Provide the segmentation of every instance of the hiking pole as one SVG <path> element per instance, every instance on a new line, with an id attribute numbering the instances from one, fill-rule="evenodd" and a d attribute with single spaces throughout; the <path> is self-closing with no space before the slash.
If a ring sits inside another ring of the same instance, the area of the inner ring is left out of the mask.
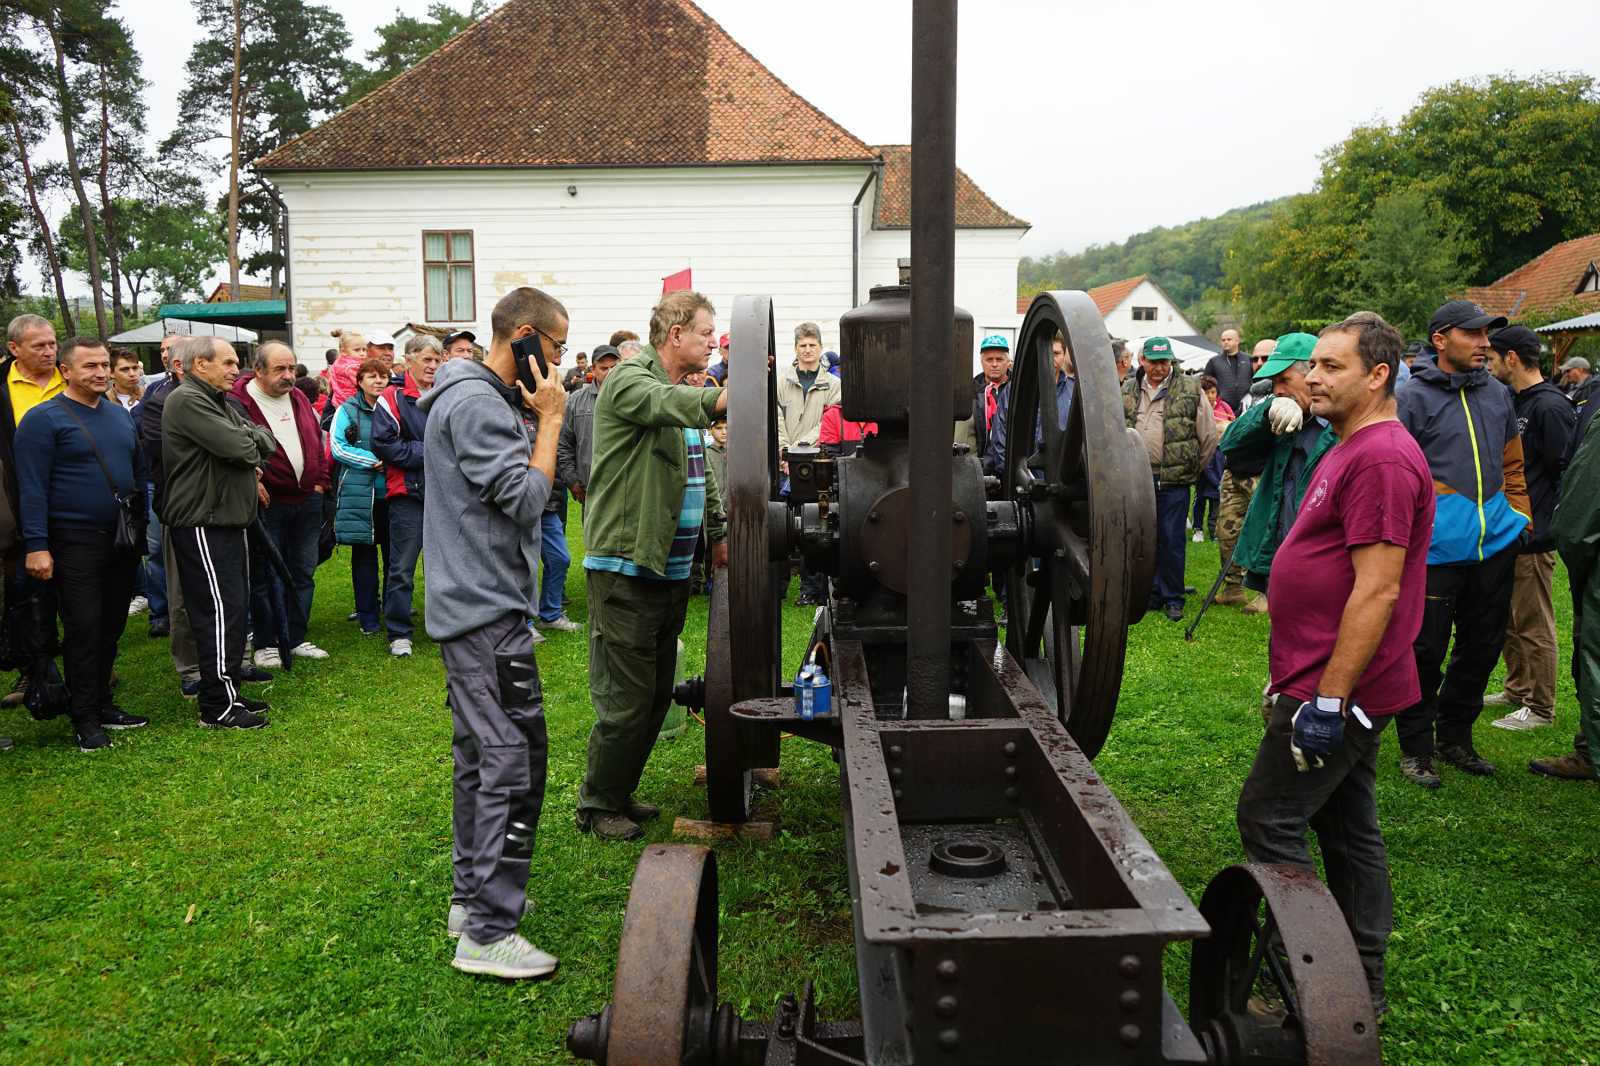
<path id="1" fill-rule="evenodd" d="M 1229 571 L 1233 567 L 1239 544 L 1237 539 L 1226 563 L 1221 569 L 1195 617 L 1184 633 L 1185 642 L 1193 642 L 1195 638 L 1194 634 L 1201 620 L 1206 612 L 1213 603 Z"/>

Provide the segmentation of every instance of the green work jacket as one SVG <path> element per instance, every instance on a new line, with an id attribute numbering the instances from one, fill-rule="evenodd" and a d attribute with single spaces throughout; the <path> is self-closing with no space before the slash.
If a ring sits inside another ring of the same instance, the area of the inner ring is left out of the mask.
<path id="1" fill-rule="evenodd" d="M 654 347 L 646 345 L 639 354 L 612 369 L 596 402 L 593 418 L 593 455 L 584 518 L 586 551 L 591 555 L 620 557 L 654 573 L 663 573 L 676 531 L 687 478 L 687 449 L 682 429 L 709 427 L 721 389 L 671 384 Z M 704 526 L 711 541 L 719 540 L 726 534 L 723 507 L 716 479 L 707 475 Z"/>
<path id="2" fill-rule="evenodd" d="M 1224 430 L 1219 446 L 1227 456 L 1241 458 L 1247 463 L 1265 461 L 1265 467 L 1251 499 L 1235 550 L 1234 561 L 1258 579 L 1251 586 L 1259 586 L 1259 579 L 1270 573 L 1271 564 L 1279 546 L 1278 521 L 1285 490 L 1292 493 L 1291 500 L 1296 511 L 1321 457 L 1339 441 L 1331 426 L 1325 427 L 1313 446 L 1296 485 L 1285 486 L 1284 476 L 1293 447 L 1293 434 L 1277 435 L 1272 432 L 1266 416 L 1271 402 L 1269 397 L 1251 406 Z"/>

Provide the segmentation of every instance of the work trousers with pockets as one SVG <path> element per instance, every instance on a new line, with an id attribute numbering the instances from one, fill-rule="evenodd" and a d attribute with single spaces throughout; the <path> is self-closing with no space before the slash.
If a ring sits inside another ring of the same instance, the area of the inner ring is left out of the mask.
<path id="1" fill-rule="evenodd" d="M 1188 514 L 1191 485 L 1164 485 L 1158 482 L 1156 486 L 1157 530 L 1157 560 L 1155 584 L 1151 596 L 1151 606 L 1159 607 L 1171 604 L 1184 605 L 1186 547 L 1188 539 L 1184 522 Z"/>
<path id="2" fill-rule="evenodd" d="M 120 637 L 126 627 L 129 602 L 139 561 L 137 556 L 117 551 L 113 545 L 113 530 L 56 526 L 52 528 L 48 546 L 55 566 L 53 579 L 63 631 L 62 657 L 65 680 L 69 695 L 68 716 L 82 732 L 98 728 L 98 713 L 111 707 L 110 679 Z"/>
<path id="3" fill-rule="evenodd" d="M 453 727 L 452 902 L 464 906 L 468 914 L 466 933 L 478 944 L 493 943 L 516 931 L 524 912 L 533 845 L 545 791 L 548 748 L 541 685 L 530 632 L 523 614 L 515 613 L 440 644 Z"/>
<path id="4" fill-rule="evenodd" d="M 258 560 L 256 569 L 265 573 L 277 609 L 286 612 L 289 645 L 294 647 L 305 641 L 313 602 L 322 516 L 322 495 L 313 493 L 295 502 L 274 500 L 270 506 L 260 512 L 261 524 L 282 557 L 290 577 L 290 588 L 284 589 L 282 580 L 263 559 Z M 271 644 L 275 638 L 267 633 L 272 619 L 256 619 L 257 645 Z"/>
<path id="5" fill-rule="evenodd" d="M 1421 692 L 1420 701 L 1397 716 L 1397 729 L 1402 755 L 1431 758 L 1437 747 L 1456 745 L 1471 746 L 1473 724 L 1481 713 L 1486 684 L 1504 645 L 1517 549 L 1511 548 L 1474 565 L 1428 566 L 1423 622 L 1413 646 Z M 1448 648 L 1449 660 L 1441 673 Z"/>
<path id="6" fill-rule="evenodd" d="M 597 718 L 588 740 L 587 769 L 578 797 L 579 811 L 620 812 L 634 794 L 670 704 L 678 638 L 684 624 L 689 593 L 688 580 L 657 580 L 592 570 L 586 571 L 589 612 L 589 673 L 592 704 Z"/>
<path id="7" fill-rule="evenodd" d="M 172 547 L 183 593 L 183 605 L 193 637 L 200 683 L 198 697 L 201 717 L 215 722 L 239 700 L 239 670 L 245 647 L 245 616 L 250 593 L 249 556 L 244 528 L 168 526 L 166 533 Z"/>
<path id="8" fill-rule="evenodd" d="M 388 498 L 388 518 L 389 538 L 386 588 L 384 596 L 384 621 L 388 639 L 412 638 L 414 632 L 413 617 L 413 597 L 416 567 L 422 551 L 423 501 L 418 497 L 408 494 Z"/>
<path id="9" fill-rule="evenodd" d="M 1575 749 L 1593 763 L 1600 757 L 1600 574 L 1586 574 L 1582 579 L 1577 575 L 1572 575 L 1573 623 L 1573 645 L 1572 671 L 1576 684 L 1579 713 L 1579 732 L 1575 739 Z"/>
<path id="10" fill-rule="evenodd" d="M 1542 715 L 1553 716 L 1558 653 L 1552 590 L 1555 555 L 1554 551 L 1520 554 L 1516 558 L 1504 649 L 1506 668 L 1505 692 L 1516 706 L 1525 706 Z"/>
<path id="11" fill-rule="evenodd" d="M 1305 835 L 1308 827 L 1317 833 L 1329 888 L 1345 918 L 1365 970 L 1375 1006 L 1382 1009 L 1384 985 L 1384 957 L 1393 922 L 1393 900 L 1385 843 L 1379 826 L 1375 794 L 1376 759 L 1387 717 L 1375 717 L 1370 731 L 1352 719 L 1345 722 L 1342 748 L 1324 757 L 1324 766 L 1299 773 L 1289 748 L 1293 733 L 1292 719 L 1302 701 L 1278 693 L 1264 734 L 1237 804 L 1236 819 L 1244 849 L 1252 862 L 1294 865 L 1315 870 Z"/>
<path id="12" fill-rule="evenodd" d="M 1224 583 L 1227 588 L 1241 588 L 1244 580 L 1244 569 L 1237 564 L 1229 565 L 1240 536 L 1251 498 L 1259 481 L 1259 477 L 1239 477 L 1230 470 L 1225 470 L 1220 484 L 1215 533 L 1219 548 L 1221 565 L 1228 568 Z"/>

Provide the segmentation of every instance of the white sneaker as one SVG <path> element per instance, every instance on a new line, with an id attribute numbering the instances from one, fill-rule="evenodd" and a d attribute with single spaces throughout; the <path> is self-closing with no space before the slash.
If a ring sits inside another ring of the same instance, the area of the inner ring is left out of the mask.
<path id="1" fill-rule="evenodd" d="M 449 908 L 447 918 L 447 935 L 453 938 L 460 938 L 465 931 L 468 918 L 467 910 L 463 905 L 452 903 Z"/>
<path id="2" fill-rule="evenodd" d="M 1491 723 L 1494 727 L 1512 731 L 1529 731 L 1554 725 L 1553 713 L 1547 716 L 1534 711 L 1525 705 L 1510 714 L 1495 720 Z"/>
<path id="3" fill-rule="evenodd" d="M 401 657 L 409 657 L 412 653 L 413 648 L 411 639 L 402 637 L 394 639 L 390 643 L 389 649 L 392 656 Z"/>
<path id="4" fill-rule="evenodd" d="M 128 614 L 131 617 L 143 613 L 149 609 L 148 599 L 143 596 L 134 596 L 129 603 Z"/>
<path id="5" fill-rule="evenodd" d="M 256 666 L 265 669 L 282 669 L 282 662 L 279 650 L 275 647 L 259 648 L 254 655 L 254 662 Z"/>
<path id="6" fill-rule="evenodd" d="M 329 653 L 309 641 L 305 641 L 291 649 L 291 655 L 312 659 L 324 659 L 329 657 Z"/>
<path id="7" fill-rule="evenodd" d="M 533 620 L 530 619 L 527 624 L 534 645 L 538 645 L 544 643 L 547 638 L 538 629 L 535 625 Z"/>
<path id="8" fill-rule="evenodd" d="M 1191 538 L 1193 543 L 1203 543 L 1205 538 L 1203 532 L 1196 530 Z"/>
<path id="9" fill-rule="evenodd" d="M 479 945 L 463 932 L 459 940 L 452 966 L 464 972 L 514 979 L 540 977 L 551 973 L 558 967 L 558 959 L 540 950 L 519 934 L 513 933 L 491 944 Z"/>
<path id="10" fill-rule="evenodd" d="M 1484 696 L 1483 703 L 1484 707 L 1516 707 L 1520 705 L 1507 693 L 1503 691 Z"/>
<path id="11" fill-rule="evenodd" d="M 571 619 L 563 613 L 557 619 L 550 621 L 538 621 L 538 627 L 563 632 L 577 632 L 582 630 L 583 626 Z"/>

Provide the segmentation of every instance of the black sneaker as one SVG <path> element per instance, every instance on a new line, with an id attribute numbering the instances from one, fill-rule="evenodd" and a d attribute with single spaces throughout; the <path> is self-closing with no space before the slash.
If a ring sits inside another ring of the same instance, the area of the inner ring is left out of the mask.
<path id="1" fill-rule="evenodd" d="M 103 728 L 121 730 L 138 728 L 148 725 L 150 720 L 146 717 L 127 713 L 119 707 L 114 705 L 100 711 L 97 716 Z"/>
<path id="2" fill-rule="evenodd" d="M 1164 610 L 1165 615 L 1170 621 L 1181 622 L 1184 618 L 1184 608 L 1182 604 L 1178 603 L 1170 603 L 1165 605 Z"/>
<path id="3" fill-rule="evenodd" d="M 1453 744 L 1441 746 L 1437 753 L 1440 759 L 1465 772 L 1480 776 L 1489 776 L 1495 774 L 1496 766 L 1483 758 L 1470 745 Z"/>
<path id="4" fill-rule="evenodd" d="M 236 701 L 237 705 L 241 706 L 253 713 L 260 715 L 270 710 L 270 705 L 267 701 L 254 700 L 240 696 Z"/>
<path id="5" fill-rule="evenodd" d="M 0 737 L 0 751 L 11 750 L 14 746 L 14 741 L 8 737 Z"/>
<path id="6" fill-rule="evenodd" d="M 238 675 L 238 680 L 247 683 L 262 683 L 274 681 L 274 674 L 253 665 L 245 665 L 240 668 Z"/>
<path id="7" fill-rule="evenodd" d="M 267 720 L 243 705 L 236 703 L 226 709 L 214 718 L 202 713 L 199 718 L 199 724 L 202 728 L 219 729 L 235 729 L 244 730 L 265 728 L 269 724 Z"/>
<path id="8" fill-rule="evenodd" d="M 200 683 L 199 679 L 195 679 L 181 682 L 181 693 L 184 698 L 189 699 L 197 699 L 200 688 Z"/>
<path id="9" fill-rule="evenodd" d="M 1431 757 L 1419 756 L 1402 756 L 1399 762 L 1401 774 L 1405 779 L 1428 789 L 1437 789 L 1441 787 L 1442 782 L 1432 763 Z"/>
<path id="10" fill-rule="evenodd" d="M 160 619 L 152 619 L 149 624 L 148 629 L 148 636 L 151 638 L 165 638 L 170 636 L 170 623 L 169 619 L 164 618 Z"/>
<path id="11" fill-rule="evenodd" d="M 77 743 L 80 752 L 90 753 L 111 747 L 111 741 L 102 729 L 95 727 L 89 732 L 75 731 Z"/>

